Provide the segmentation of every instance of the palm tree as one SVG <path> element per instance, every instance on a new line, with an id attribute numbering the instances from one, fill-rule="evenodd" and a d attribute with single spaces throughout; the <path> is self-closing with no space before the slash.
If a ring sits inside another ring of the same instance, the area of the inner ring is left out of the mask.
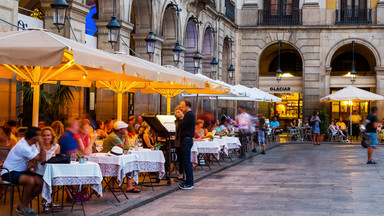
<path id="1" fill-rule="evenodd" d="M 54 89 L 53 94 L 43 90 L 40 91 L 40 108 L 39 106 L 40 119 L 44 120 L 47 125 L 49 125 L 56 120 L 60 120 L 64 119 L 67 115 L 66 111 L 71 103 L 72 104 L 74 98 L 72 90 L 73 89 L 77 91 L 79 89 L 72 87 L 59 85 Z M 28 83 L 27 85 L 17 85 L 17 91 L 22 91 L 23 99 L 23 106 L 18 108 L 23 108 L 23 110 L 26 122 L 30 124 L 32 116 L 32 112 L 33 92 L 31 87 Z"/>

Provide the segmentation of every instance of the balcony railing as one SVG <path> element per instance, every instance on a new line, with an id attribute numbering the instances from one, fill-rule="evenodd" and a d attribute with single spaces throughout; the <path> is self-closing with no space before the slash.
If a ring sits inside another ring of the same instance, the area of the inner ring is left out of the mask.
<path id="1" fill-rule="evenodd" d="M 336 19 L 335 24 L 338 25 L 345 25 L 368 24 L 372 24 L 372 9 L 342 9 L 340 10 L 336 10 Z"/>
<path id="2" fill-rule="evenodd" d="M 225 7 L 226 9 L 225 14 L 228 18 L 234 22 L 235 22 L 235 5 L 230 1 L 232 0 L 226 0 L 225 3 Z"/>
<path id="3" fill-rule="evenodd" d="M 258 25 L 302 25 L 302 10 L 289 10 L 285 9 L 287 10 L 259 10 L 258 13 Z"/>

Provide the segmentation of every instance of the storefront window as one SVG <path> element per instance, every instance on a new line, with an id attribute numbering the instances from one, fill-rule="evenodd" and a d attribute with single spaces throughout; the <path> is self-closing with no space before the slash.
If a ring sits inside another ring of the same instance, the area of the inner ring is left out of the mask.
<path id="1" fill-rule="evenodd" d="M 270 117 L 277 116 L 279 120 L 281 126 L 284 128 L 288 125 L 291 119 L 302 119 L 302 93 L 275 93 L 274 95 L 278 97 L 282 98 L 282 102 L 278 102 L 272 103 L 270 105 Z"/>

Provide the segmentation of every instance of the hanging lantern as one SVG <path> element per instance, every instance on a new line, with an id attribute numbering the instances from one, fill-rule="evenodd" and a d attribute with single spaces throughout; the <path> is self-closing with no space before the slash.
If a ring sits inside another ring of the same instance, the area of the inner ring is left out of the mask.
<path id="1" fill-rule="evenodd" d="M 69 6 L 65 0 L 54 0 L 50 5 L 52 9 L 54 9 L 53 19 L 53 23 L 57 28 L 59 32 L 65 26 L 65 22 L 67 15 L 67 10 Z"/>
<path id="2" fill-rule="evenodd" d="M 117 44 L 119 36 L 121 26 L 120 25 L 117 21 L 116 18 L 116 16 L 112 16 L 110 21 L 107 25 L 106 27 L 109 29 L 109 35 L 108 33 L 109 38 L 108 42 L 110 42 L 112 46 L 112 48 Z"/>
<path id="3" fill-rule="evenodd" d="M 278 82 L 281 81 L 281 78 L 283 74 L 282 70 L 279 68 L 277 68 L 276 73 L 276 78 Z"/>
<path id="4" fill-rule="evenodd" d="M 213 58 L 210 63 L 211 65 L 211 72 L 214 76 L 216 74 L 217 70 L 218 60 L 217 62 L 216 58 Z"/>
<path id="5" fill-rule="evenodd" d="M 203 56 L 198 52 L 197 51 L 194 57 L 193 56 L 194 62 L 195 73 L 197 73 L 197 72 L 200 67 L 200 62 L 202 58 L 203 60 Z"/>
<path id="6" fill-rule="evenodd" d="M 174 53 L 174 61 L 176 64 L 177 65 L 180 61 L 181 54 L 184 50 L 180 45 L 179 43 L 176 43 L 174 48 L 172 50 Z"/>
<path id="7" fill-rule="evenodd" d="M 234 79 L 234 73 L 235 69 L 233 65 L 231 64 L 228 69 L 229 75 L 229 79 L 232 80 Z"/>
<path id="8" fill-rule="evenodd" d="M 152 33 L 154 32 L 149 32 L 149 34 L 145 40 L 146 42 L 147 49 L 147 53 L 151 56 L 153 54 L 154 54 L 155 49 L 155 45 L 157 40 L 156 36 Z"/>

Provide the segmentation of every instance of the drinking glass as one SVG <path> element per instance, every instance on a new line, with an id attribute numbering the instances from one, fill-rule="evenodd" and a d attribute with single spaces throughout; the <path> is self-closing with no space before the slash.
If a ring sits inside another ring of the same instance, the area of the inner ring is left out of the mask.
<path id="1" fill-rule="evenodd" d="M 76 153 L 72 153 L 70 156 L 71 163 L 76 161 L 77 156 Z"/>
<path id="2" fill-rule="evenodd" d="M 97 144 L 96 149 L 100 154 L 100 152 L 103 148 L 103 146 L 102 145 L 98 145 Z"/>

